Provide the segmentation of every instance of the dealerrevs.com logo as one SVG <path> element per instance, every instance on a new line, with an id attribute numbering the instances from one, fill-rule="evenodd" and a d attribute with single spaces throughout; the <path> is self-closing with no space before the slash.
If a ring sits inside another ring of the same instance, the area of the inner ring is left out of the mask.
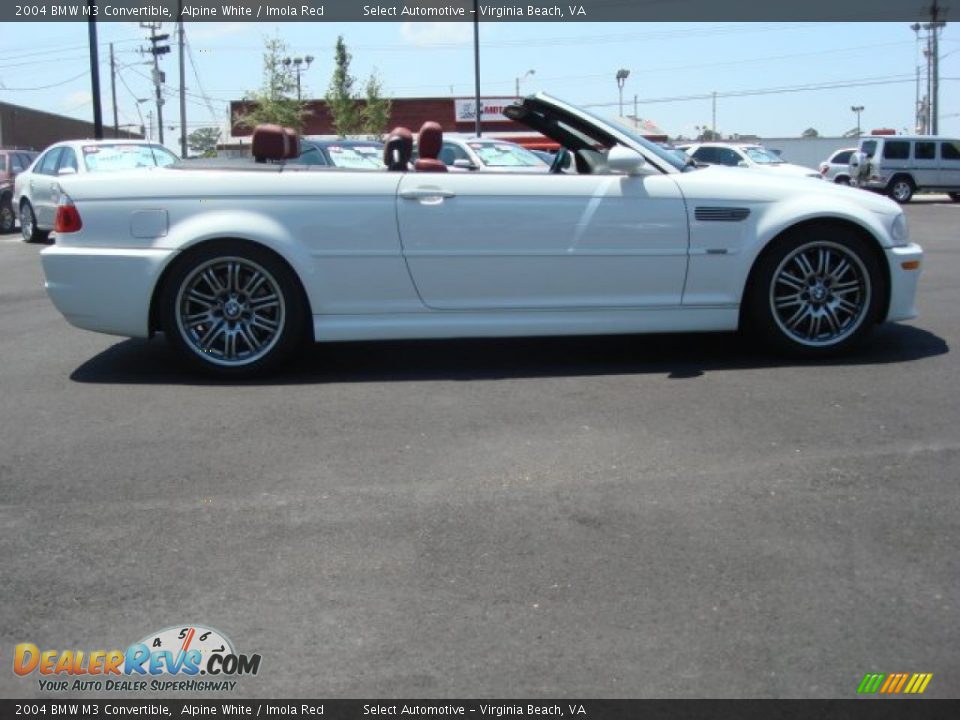
<path id="1" fill-rule="evenodd" d="M 15 646 L 13 669 L 15 674 L 22 677 L 36 676 L 40 690 L 57 692 L 68 691 L 213 691 L 234 690 L 237 684 L 235 677 L 255 675 L 259 672 L 261 659 L 259 654 L 240 654 L 235 651 L 233 643 L 220 631 L 200 625 L 184 625 L 170 627 L 150 634 L 123 650 L 73 650 L 41 649 L 33 643 L 22 643 Z"/>

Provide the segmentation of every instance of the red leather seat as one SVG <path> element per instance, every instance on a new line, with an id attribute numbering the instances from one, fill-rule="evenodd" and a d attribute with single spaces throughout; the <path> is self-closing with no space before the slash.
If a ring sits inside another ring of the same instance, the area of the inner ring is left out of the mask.
<path id="1" fill-rule="evenodd" d="M 255 128 L 252 135 L 252 154 L 257 162 L 278 161 L 296 158 L 300 153 L 298 134 L 294 129 L 271 124 L 262 124 Z"/>
<path id="2" fill-rule="evenodd" d="M 447 172 L 449 168 L 438 158 L 442 145 L 442 127 L 434 121 L 427 121 L 422 125 L 419 135 L 419 157 L 414 166 L 417 172 Z"/>
<path id="3" fill-rule="evenodd" d="M 389 171 L 406 171 L 412 156 L 413 146 L 413 133 L 406 127 L 399 126 L 390 132 L 385 143 L 383 161 Z"/>

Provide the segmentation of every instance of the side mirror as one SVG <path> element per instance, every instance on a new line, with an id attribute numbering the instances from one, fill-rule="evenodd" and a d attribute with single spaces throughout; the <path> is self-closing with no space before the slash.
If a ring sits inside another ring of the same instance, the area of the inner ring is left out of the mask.
<path id="1" fill-rule="evenodd" d="M 640 174 L 646 163 L 645 158 L 638 152 L 632 149 L 622 145 L 616 145 L 608 151 L 607 158 L 607 166 L 611 171 L 628 175 L 635 175 Z"/>
<path id="2" fill-rule="evenodd" d="M 477 166 L 472 162 L 468 159 L 461 158 L 454 160 L 453 167 L 462 169 L 471 170 L 476 170 Z"/>
<path id="3" fill-rule="evenodd" d="M 58 169 L 57 176 L 61 176 L 72 175 L 77 174 L 77 170 L 72 167 L 66 167 Z"/>

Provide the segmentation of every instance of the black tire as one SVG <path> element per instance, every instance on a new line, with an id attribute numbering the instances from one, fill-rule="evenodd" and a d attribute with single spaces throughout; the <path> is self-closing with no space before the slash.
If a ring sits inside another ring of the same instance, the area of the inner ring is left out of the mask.
<path id="1" fill-rule="evenodd" d="M 238 379 L 261 375 L 277 368 L 300 346 L 308 331 L 309 310 L 299 280 L 289 266 L 270 251 L 253 243 L 236 240 L 220 240 L 207 243 L 177 259 L 167 275 L 158 297 L 160 322 L 167 339 L 182 358 L 195 368 L 221 378 Z"/>
<path id="2" fill-rule="evenodd" d="M 886 295 L 885 276 L 876 255 L 866 240 L 854 230 L 830 223 L 817 223 L 803 226 L 787 232 L 774 240 L 756 262 L 744 300 L 744 318 L 748 329 L 777 351 L 808 358 L 829 357 L 848 351 L 862 341 L 881 317 L 882 303 Z M 822 273 L 819 259 L 821 249 L 827 253 L 826 271 Z M 812 273 L 804 273 L 800 256 L 806 259 Z M 850 269 L 844 270 L 839 260 L 846 260 Z"/>
<path id="3" fill-rule="evenodd" d="M 952 192 L 948 193 L 948 195 L 953 202 L 960 202 L 960 192 Z"/>
<path id="4" fill-rule="evenodd" d="M 900 204 L 905 204 L 910 202 L 915 191 L 915 186 L 912 179 L 908 176 L 902 175 L 898 175 L 893 177 L 887 187 L 887 195 Z"/>
<path id="5" fill-rule="evenodd" d="M 849 176 L 841 175 L 835 178 L 834 182 L 839 185 L 843 185 L 850 186 L 851 184 L 851 180 Z"/>
<path id="6" fill-rule="evenodd" d="M 36 226 L 36 220 L 34 212 L 29 201 L 23 200 L 21 204 L 20 216 L 21 232 L 24 241 L 30 243 L 47 241 L 50 233 L 47 231 L 39 230 Z"/>
<path id="7" fill-rule="evenodd" d="M 0 234 L 7 234 L 15 231 L 16 223 L 16 216 L 11 197 L 7 196 L 0 199 Z"/>

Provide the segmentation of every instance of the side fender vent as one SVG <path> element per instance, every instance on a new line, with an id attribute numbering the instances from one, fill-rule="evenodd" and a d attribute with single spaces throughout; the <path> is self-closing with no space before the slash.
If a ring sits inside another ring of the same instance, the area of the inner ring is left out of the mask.
<path id="1" fill-rule="evenodd" d="M 750 214 L 749 208 L 727 207 L 695 207 L 695 217 L 697 221 L 706 222 L 739 222 L 745 220 Z"/>

